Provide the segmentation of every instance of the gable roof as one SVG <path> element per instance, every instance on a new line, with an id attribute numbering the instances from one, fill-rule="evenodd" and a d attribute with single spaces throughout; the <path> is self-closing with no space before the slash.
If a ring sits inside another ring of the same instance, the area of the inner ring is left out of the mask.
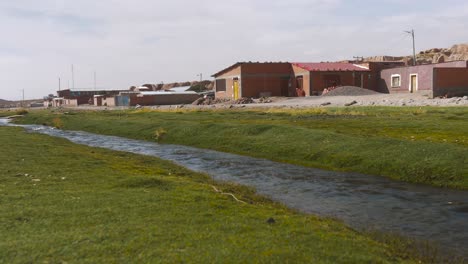
<path id="1" fill-rule="evenodd" d="M 216 73 L 212 75 L 212 77 L 216 77 L 225 73 L 226 72 L 227 72 L 243 64 L 245 62 L 238 62 L 234 64 Z"/>
<path id="2" fill-rule="evenodd" d="M 304 69 L 308 71 L 322 71 L 320 72 L 327 71 L 353 71 L 366 72 L 371 71 L 367 67 L 359 65 L 349 63 L 337 62 L 321 62 L 319 63 L 292 63 L 292 65 L 294 65 L 300 68 Z"/>
<path id="3" fill-rule="evenodd" d="M 250 61 L 246 62 L 238 62 L 216 73 L 211 76 L 215 78 L 229 71 L 238 67 L 239 66 L 246 64 L 291 64 L 288 62 L 254 62 Z"/>

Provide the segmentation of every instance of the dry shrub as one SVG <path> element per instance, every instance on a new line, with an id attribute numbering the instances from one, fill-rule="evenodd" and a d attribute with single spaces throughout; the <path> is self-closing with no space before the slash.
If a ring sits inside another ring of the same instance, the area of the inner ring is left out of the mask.
<path id="1" fill-rule="evenodd" d="M 54 118 L 52 121 L 53 127 L 57 128 L 58 129 L 64 128 L 63 127 L 63 121 L 58 117 Z"/>
<path id="2" fill-rule="evenodd" d="M 164 138 L 167 133 L 167 131 L 166 130 L 162 128 L 157 128 L 159 129 L 155 130 L 154 135 L 154 139 L 159 142 Z"/>

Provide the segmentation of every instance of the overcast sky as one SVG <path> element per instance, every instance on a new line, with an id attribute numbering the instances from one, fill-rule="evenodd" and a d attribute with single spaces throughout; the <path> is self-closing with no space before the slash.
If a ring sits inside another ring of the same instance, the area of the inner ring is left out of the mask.
<path id="1" fill-rule="evenodd" d="M 14 100 L 21 99 L 21 89 L 25 90 L 26 98 L 40 98 L 58 89 L 58 77 L 62 79 L 62 89 L 71 84 L 71 63 L 75 67 L 75 88 L 93 88 L 93 74 L 97 72 L 97 87 L 126 89 L 130 86 L 151 83 L 197 80 L 200 72 L 206 77 L 238 61 L 292 61 L 313 62 L 349 59 L 355 56 L 392 55 L 408 55 L 412 53 L 411 39 L 403 30 L 415 29 L 417 50 L 438 47 L 449 47 L 454 44 L 468 42 L 468 0 L 336 0 L 173 0 L 0 0 L 0 98 Z"/>

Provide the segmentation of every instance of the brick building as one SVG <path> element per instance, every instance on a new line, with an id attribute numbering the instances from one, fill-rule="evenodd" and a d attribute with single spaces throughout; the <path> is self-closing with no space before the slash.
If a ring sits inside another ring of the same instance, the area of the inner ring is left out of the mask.
<path id="1" fill-rule="evenodd" d="M 379 90 L 388 93 L 416 93 L 425 94 L 431 97 L 444 96 L 450 97 L 468 95 L 468 61 L 455 61 L 444 63 L 421 65 L 388 69 L 382 70 L 380 74 Z"/>
<path id="2" fill-rule="evenodd" d="M 290 84 L 290 80 L 293 73 L 291 64 L 282 62 L 274 63 L 244 62 L 239 62 L 212 75 L 215 79 L 215 97 L 220 98 L 237 99 L 243 97 L 281 96 L 294 96 L 295 91 Z"/>
<path id="3" fill-rule="evenodd" d="M 336 86 L 356 86 L 369 89 L 377 90 L 380 77 L 380 70 L 386 68 L 402 64 L 398 63 L 375 63 L 355 64 L 348 62 L 295 63 L 284 62 L 272 63 L 248 62 L 239 62 L 213 75 L 215 79 L 215 97 L 220 98 L 237 99 L 243 97 L 282 96 L 302 96 L 321 95 L 324 89 Z"/>

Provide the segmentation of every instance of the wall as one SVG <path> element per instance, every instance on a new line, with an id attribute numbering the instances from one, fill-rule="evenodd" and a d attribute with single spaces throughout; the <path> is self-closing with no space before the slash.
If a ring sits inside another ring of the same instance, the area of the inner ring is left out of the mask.
<path id="1" fill-rule="evenodd" d="M 130 106 L 141 105 L 143 106 L 148 105 L 171 105 L 186 104 L 190 104 L 196 100 L 200 97 L 198 94 L 181 94 L 167 93 L 169 94 L 147 95 L 143 96 L 139 95 L 130 97 Z"/>
<path id="2" fill-rule="evenodd" d="M 241 97 L 261 97 L 262 95 L 269 96 L 289 96 L 290 84 L 290 80 L 292 76 L 292 66 L 288 63 L 247 63 L 242 65 L 241 70 Z"/>
<path id="3" fill-rule="evenodd" d="M 232 99 L 233 97 L 233 78 L 238 77 L 240 77 L 241 73 L 241 65 L 238 65 L 238 66 L 226 72 L 221 75 L 216 77 L 216 79 L 226 79 L 226 91 L 216 91 L 216 84 L 215 87 L 215 97 L 217 98 L 221 98 Z"/>
<path id="4" fill-rule="evenodd" d="M 385 86 L 380 85 L 381 79 L 381 71 L 385 69 L 397 68 L 398 67 L 403 67 L 405 66 L 405 62 L 369 62 L 367 63 L 360 64 L 360 65 L 368 67 L 371 72 L 371 78 L 369 81 L 367 88 L 368 89 L 383 93 L 388 93 L 388 90 L 382 89 L 384 90 L 380 90 Z"/>
<path id="5" fill-rule="evenodd" d="M 422 94 L 426 94 L 432 97 L 433 81 L 433 69 L 437 67 L 438 68 L 449 68 L 453 67 L 460 68 L 467 68 L 467 61 L 454 61 L 456 62 L 451 62 L 436 64 L 420 65 L 416 66 L 404 67 L 382 70 L 379 85 L 379 90 L 384 92 L 391 93 L 409 93 L 410 81 L 410 74 L 417 74 L 418 78 L 417 92 Z M 401 77 L 401 87 L 391 87 L 391 76 L 398 73 Z"/>
<path id="6" fill-rule="evenodd" d="M 372 72 L 355 72 L 348 71 L 344 72 L 310 72 L 311 84 L 311 91 L 312 95 L 320 95 L 325 88 L 329 88 L 330 85 L 326 85 L 326 80 L 331 78 L 336 75 L 340 81 L 336 84 L 339 86 L 356 86 L 361 87 L 361 83 L 363 88 L 368 88 L 370 81 L 369 76 Z M 360 82 L 362 77 L 362 83 Z"/>
<path id="7" fill-rule="evenodd" d="M 226 79 L 226 91 L 216 91 L 215 94 L 216 98 L 234 99 L 233 88 L 233 79 L 237 77 L 239 80 L 240 97 L 255 97 L 255 98 L 263 96 L 294 96 L 293 89 L 290 84 L 291 80 L 293 74 L 291 64 L 287 63 L 242 63 L 236 67 L 216 77 L 216 79 Z"/>
<path id="8" fill-rule="evenodd" d="M 116 102 L 115 97 L 103 97 L 102 101 L 102 105 L 105 106 L 110 106 L 108 107 L 116 106 Z"/>
<path id="9" fill-rule="evenodd" d="M 302 76 L 303 78 L 303 88 L 306 95 L 307 96 L 313 95 L 313 93 L 310 88 L 312 84 L 311 81 L 310 77 L 310 73 L 309 71 L 294 65 L 292 65 L 292 68 L 294 76 L 293 76 L 291 84 L 292 84 L 293 89 L 297 88 L 298 87 L 298 83 L 296 81 L 298 76 Z M 294 90 L 294 96 L 296 96 L 296 91 Z"/>
<path id="10" fill-rule="evenodd" d="M 457 96 L 463 96 L 468 95 L 468 68 L 433 68 L 433 97 L 442 96 L 450 97 Z"/>

